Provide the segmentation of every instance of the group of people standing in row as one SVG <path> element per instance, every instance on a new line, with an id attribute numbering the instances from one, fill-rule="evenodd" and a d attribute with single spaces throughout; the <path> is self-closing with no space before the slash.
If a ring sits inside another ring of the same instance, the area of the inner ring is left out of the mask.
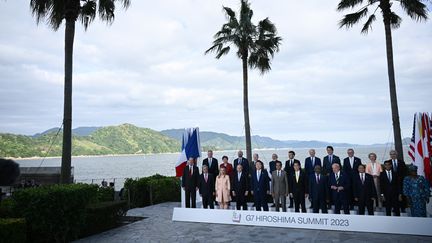
<path id="1" fill-rule="evenodd" d="M 231 201 L 235 201 L 237 210 L 247 210 L 247 196 L 253 196 L 255 210 L 269 211 L 267 197 L 271 195 L 273 199 L 273 206 L 279 211 L 286 212 L 287 197 L 289 201 L 289 208 L 295 208 L 295 212 L 306 212 L 306 199 L 310 200 L 313 213 L 327 213 L 329 208 L 334 204 L 334 214 L 340 214 L 341 209 L 346 215 L 357 205 L 359 215 L 364 215 L 367 209 L 368 215 L 373 215 L 375 207 L 385 207 L 386 216 L 398 216 L 409 206 L 413 217 L 427 217 L 426 205 L 429 201 L 430 193 L 430 186 L 427 180 L 422 176 L 417 175 L 417 167 L 413 165 L 406 166 L 405 162 L 397 159 L 397 153 L 394 149 L 390 151 L 390 159 L 381 164 L 374 152 L 368 155 L 369 160 L 368 164 L 363 164 L 360 158 L 354 156 L 354 149 L 348 149 L 346 158 L 341 161 L 339 157 L 333 154 L 334 150 L 332 146 L 326 146 L 327 155 L 321 159 L 316 157 L 314 148 L 309 150 L 309 156 L 305 160 L 303 170 L 299 160 L 295 159 L 295 151 L 288 151 L 288 159 L 283 166 L 277 155 L 273 153 L 268 172 L 257 154 L 253 154 L 253 163 L 243 158 L 243 151 L 238 151 L 238 157 L 234 160 L 233 164 L 229 163 L 227 156 L 223 156 L 221 165 L 213 156 L 213 152 L 209 150 L 206 157 L 202 162 L 202 173 L 200 174 L 194 158 L 189 158 L 188 163 L 183 172 L 182 181 L 182 187 L 185 191 L 186 199 L 186 207 L 196 208 L 196 191 L 201 195 L 203 207 L 213 209 L 215 202 L 222 209 L 227 209 Z"/>

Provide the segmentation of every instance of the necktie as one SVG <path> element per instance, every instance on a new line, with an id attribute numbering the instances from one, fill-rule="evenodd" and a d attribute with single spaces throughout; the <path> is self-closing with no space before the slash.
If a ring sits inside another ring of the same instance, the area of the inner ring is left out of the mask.
<path id="1" fill-rule="evenodd" d="M 396 160 L 393 160 L 393 170 L 396 171 L 397 171 L 397 164 Z"/>
<path id="2" fill-rule="evenodd" d="M 278 176 L 279 178 L 280 176 L 280 172 L 279 170 L 277 174 Z"/>
<path id="3" fill-rule="evenodd" d="M 332 162 L 332 157 L 333 156 L 329 155 L 329 159 L 330 165 Z"/>
<path id="4" fill-rule="evenodd" d="M 314 163 L 314 157 L 311 157 L 312 166 L 316 165 Z"/>
<path id="5" fill-rule="evenodd" d="M 259 183 L 261 171 L 258 171 L 257 174 L 257 180 Z"/>
<path id="6" fill-rule="evenodd" d="M 207 184 L 208 179 L 207 172 L 205 175 L 205 181 Z"/>
<path id="7" fill-rule="evenodd" d="M 361 173 L 361 176 L 362 184 L 364 184 L 364 173 Z"/>
<path id="8" fill-rule="evenodd" d="M 297 184 L 299 180 L 299 176 L 297 172 L 296 173 L 296 180 Z"/>
<path id="9" fill-rule="evenodd" d="M 290 160 L 290 164 L 292 168 L 293 165 L 293 160 Z"/>
<path id="10" fill-rule="evenodd" d="M 319 184 L 320 179 L 318 174 L 317 173 L 316 180 L 317 184 Z"/>
<path id="11" fill-rule="evenodd" d="M 192 175 L 193 171 L 191 165 L 189 171 L 190 175 Z"/>
<path id="12" fill-rule="evenodd" d="M 391 173 L 392 172 L 388 171 L 388 176 L 390 183 L 392 180 Z"/>
<path id="13" fill-rule="evenodd" d="M 211 167 L 212 163 L 212 158 L 209 158 L 209 167 Z"/>
<path id="14" fill-rule="evenodd" d="M 241 175 L 241 173 L 238 173 L 238 181 L 240 181 Z"/>
<path id="15" fill-rule="evenodd" d="M 336 183 L 339 184 L 339 174 L 336 174 Z"/>

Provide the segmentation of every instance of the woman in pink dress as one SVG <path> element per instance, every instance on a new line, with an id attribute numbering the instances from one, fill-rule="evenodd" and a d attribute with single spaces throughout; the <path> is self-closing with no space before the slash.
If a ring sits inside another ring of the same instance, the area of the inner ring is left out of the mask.
<path id="1" fill-rule="evenodd" d="M 226 209 L 228 208 L 228 204 L 231 200 L 230 191 L 231 191 L 230 178 L 226 173 L 226 172 L 225 168 L 221 167 L 220 172 L 216 179 L 215 187 L 216 195 L 216 200 L 219 204 L 221 209 Z"/>
<path id="2" fill-rule="evenodd" d="M 375 186 L 377 193 L 377 195 L 381 195 L 380 192 L 379 176 L 382 171 L 382 166 L 380 162 L 376 161 L 377 157 L 378 156 L 374 153 L 370 153 L 368 156 L 370 160 L 371 161 L 367 163 L 366 168 L 366 173 L 367 173 L 373 176 L 373 178 Z M 378 208 L 381 208 L 382 206 L 382 199 L 378 196 L 377 200 L 377 204 Z"/>

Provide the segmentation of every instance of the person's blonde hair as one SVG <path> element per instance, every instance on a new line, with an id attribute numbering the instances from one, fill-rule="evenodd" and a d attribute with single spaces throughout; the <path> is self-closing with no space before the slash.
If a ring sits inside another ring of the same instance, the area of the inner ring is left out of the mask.
<path id="1" fill-rule="evenodd" d="M 377 157 L 376 153 L 372 152 L 368 154 L 368 158 L 370 158 L 371 155 L 375 156 L 375 159 L 377 159 Z"/>

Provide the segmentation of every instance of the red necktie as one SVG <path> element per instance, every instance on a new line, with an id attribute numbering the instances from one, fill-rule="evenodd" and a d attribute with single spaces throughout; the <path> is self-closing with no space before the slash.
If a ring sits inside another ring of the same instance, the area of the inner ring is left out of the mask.
<path id="1" fill-rule="evenodd" d="M 190 167 L 189 173 L 190 171 L 190 176 L 191 176 L 193 172 L 192 167 Z"/>
<path id="2" fill-rule="evenodd" d="M 208 178 L 206 173 L 205 175 L 205 182 L 207 183 Z"/>

